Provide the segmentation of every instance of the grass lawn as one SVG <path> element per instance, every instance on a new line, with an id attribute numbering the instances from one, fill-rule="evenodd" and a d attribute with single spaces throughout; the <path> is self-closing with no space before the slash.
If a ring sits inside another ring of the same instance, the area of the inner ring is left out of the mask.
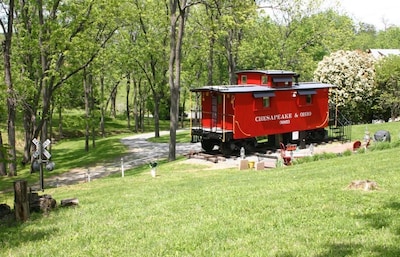
<path id="1" fill-rule="evenodd" d="M 59 202 L 64 198 L 78 197 L 80 204 L 75 208 L 58 208 L 47 216 L 35 213 L 28 222 L 10 226 L 0 223 L 0 256 L 312 256 L 400 256 L 400 184 L 399 147 L 316 161 L 263 171 L 209 170 L 205 166 L 186 163 L 182 160 L 160 163 L 157 178 L 151 178 L 148 167 L 139 167 L 125 172 L 125 178 L 115 175 L 88 183 L 46 190 L 45 194 L 50 194 Z M 88 154 L 82 152 L 82 141 L 69 140 L 53 146 L 53 156 L 60 173 L 78 165 L 82 166 L 123 153 L 124 149 L 119 143 L 119 136 L 99 140 L 96 149 Z M 377 182 L 380 189 L 370 192 L 346 189 L 352 180 L 369 179 Z M 367 125 L 371 134 L 380 129 L 386 129 L 391 132 L 393 141 L 398 141 L 400 133 L 399 123 Z M 362 139 L 366 125 L 353 126 L 353 140 Z M 0 194 L 0 202 L 13 206 L 13 195 L 9 193 Z M 0 187 L 12 183 L 6 178 L 1 178 Z M 25 174 L 25 178 L 32 179 L 35 175 Z M 184 140 L 184 134 L 179 139 Z"/>
<path id="2" fill-rule="evenodd" d="M 161 164 L 158 168 L 158 178 L 151 178 L 148 166 L 127 171 L 125 177 L 114 176 L 84 184 L 45 190 L 59 201 L 65 198 L 78 197 L 80 204 L 77 208 L 60 208 L 46 216 L 35 214 L 28 222 L 10 227 L 0 227 L 0 256 L 7 256 L 400 256 L 400 228 L 400 183 L 400 169 L 398 163 L 398 149 L 394 148 L 285 167 L 260 172 L 231 170 L 207 170 L 204 166 L 185 163 L 181 160 Z M 379 190 L 369 192 L 345 189 L 350 182 L 359 179 L 370 179 L 378 182 Z"/>

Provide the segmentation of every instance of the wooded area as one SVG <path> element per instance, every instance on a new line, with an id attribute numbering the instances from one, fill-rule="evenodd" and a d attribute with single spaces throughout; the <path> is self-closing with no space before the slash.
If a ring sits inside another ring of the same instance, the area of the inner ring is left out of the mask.
<path id="1" fill-rule="evenodd" d="M 32 139 L 63 138 L 63 115 L 66 110 L 77 109 L 84 111 L 86 151 L 95 146 L 96 136 L 106 136 L 105 119 L 123 113 L 126 117 L 126 126 L 137 132 L 142 131 L 145 114 L 150 112 L 154 118 L 155 136 L 159 137 L 159 120 L 170 120 L 170 160 L 175 160 L 176 131 L 178 127 L 179 115 L 188 110 L 189 89 L 205 85 L 230 84 L 235 83 L 235 71 L 242 69 L 280 69 L 291 70 L 301 74 L 301 80 L 306 81 L 315 79 L 337 85 L 338 90 L 331 104 L 336 104 L 356 122 L 369 122 L 373 119 L 393 118 L 399 115 L 399 57 L 395 56 L 379 62 L 368 57 L 365 50 L 375 48 L 400 48 L 400 28 L 391 26 L 379 31 L 371 24 L 356 23 L 337 6 L 332 3 L 330 8 L 322 7 L 323 0 L 293 0 L 289 1 L 273 0 L 119 0 L 45 1 L 39 0 L 3 1 L 0 23 L 3 33 L 3 74 L 0 89 L 8 94 L 0 94 L 0 122 L 6 126 L 0 127 L 0 175 L 17 176 L 15 143 L 16 139 L 16 123 L 23 124 L 24 142 L 23 163 L 31 163 Z M 118 92 L 124 90 L 124 102 L 118 101 Z M 3 129 L 7 131 L 7 142 L 1 138 Z M 59 125 L 52 124 L 52 119 L 57 114 Z M 58 127 L 58 131 L 53 131 L 53 127 Z"/>

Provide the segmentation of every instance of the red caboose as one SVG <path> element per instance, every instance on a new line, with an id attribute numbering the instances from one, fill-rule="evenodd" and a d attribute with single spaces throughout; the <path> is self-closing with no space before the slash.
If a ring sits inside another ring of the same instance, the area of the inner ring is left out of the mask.
<path id="1" fill-rule="evenodd" d="M 334 85 L 308 82 L 298 82 L 298 75 L 292 71 L 274 70 L 246 70 L 237 72 L 237 85 L 215 86 L 207 86 L 190 90 L 199 94 L 199 102 L 201 102 L 201 115 L 199 123 L 192 127 L 192 136 L 201 139 L 203 149 L 210 152 L 216 144 L 224 154 L 229 154 L 234 150 L 243 146 L 248 150 L 253 150 L 257 143 L 257 137 L 268 136 L 268 140 L 276 144 L 283 141 L 289 142 L 298 141 L 303 142 L 308 135 L 323 138 L 326 134 L 325 129 L 328 125 L 329 117 L 329 106 L 328 102 L 329 90 Z"/>

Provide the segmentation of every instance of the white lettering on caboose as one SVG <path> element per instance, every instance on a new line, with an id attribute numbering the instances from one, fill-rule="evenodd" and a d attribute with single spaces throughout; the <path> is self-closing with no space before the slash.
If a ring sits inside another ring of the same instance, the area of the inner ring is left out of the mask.
<path id="1" fill-rule="evenodd" d="M 307 117 L 312 116 L 312 112 L 308 111 L 310 112 L 300 112 L 300 117 Z"/>
<path id="2" fill-rule="evenodd" d="M 293 116 L 293 113 L 289 113 L 277 114 L 270 115 L 256 116 L 255 119 L 256 122 L 261 122 L 276 121 L 280 121 L 280 124 L 290 124 L 290 120 L 294 117 L 295 118 L 301 117 L 301 118 L 313 116 L 311 111 L 308 111 L 306 112 L 295 113 Z"/>
<path id="3" fill-rule="evenodd" d="M 279 120 L 284 120 L 291 119 L 292 117 L 292 113 L 286 113 L 282 114 L 267 115 L 263 116 L 256 116 L 255 119 L 256 122 L 272 121 Z"/>

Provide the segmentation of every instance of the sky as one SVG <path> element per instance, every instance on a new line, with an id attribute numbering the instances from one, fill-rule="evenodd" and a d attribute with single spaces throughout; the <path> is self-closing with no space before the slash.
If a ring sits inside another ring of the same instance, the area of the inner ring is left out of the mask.
<path id="1" fill-rule="evenodd" d="M 380 30 L 385 29 L 385 22 L 387 26 L 394 25 L 400 27 L 400 0 L 338 0 L 341 4 L 341 8 L 351 17 L 358 21 L 366 23 L 375 25 L 376 28 Z"/>

